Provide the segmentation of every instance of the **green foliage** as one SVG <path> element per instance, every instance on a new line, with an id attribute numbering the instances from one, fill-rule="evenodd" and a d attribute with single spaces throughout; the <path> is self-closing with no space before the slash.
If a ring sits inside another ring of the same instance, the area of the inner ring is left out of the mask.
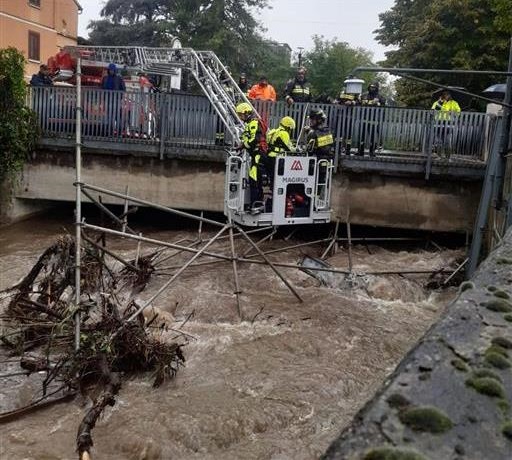
<path id="1" fill-rule="evenodd" d="M 507 313 L 512 312 L 512 303 L 506 300 L 507 299 L 501 299 L 497 298 L 486 302 L 483 305 L 489 310 L 496 312 Z"/>
<path id="2" fill-rule="evenodd" d="M 467 290 L 474 289 L 475 287 L 474 283 L 473 283 L 470 281 L 466 281 L 462 283 L 461 284 L 459 288 L 460 293 L 464 292 Z"/>
<path id="3" fill-rule="evenodd" d="M 501 369 L 506 369 L 511 367 L 512 363 L 505 357 L 501 354 L 496 353 L 491 351 L 492 352 L 487 352 L 485 355 L 485 362 L 490 365 L 496 368 Z"/>
<path id="4" fill-rule="evenodd" d="M 512 441 L 512 420 L 509 420 L 503 425 L 502 429 L 502 433 L 508 440 Z"/>
<path id="5" fill-rule="evenodd" d="M 396 0 L 394 6 L 388 11 L 380 15 L 381 26 L 376 32 L 376 39 L 384 45 L 398 48 L 386 53 L 385 65 L 401 67 L 488 70 L 506 70 L 508 61 L 509 39 L 512 32 L 512 21 L 510 13 L 510 0 Z M 408 105 L 430 107 L 432 87 L 401 79 L 396 84 L 399 101 Z M 444 85 L 463 86 L 476 93 L 480 92 L 495 81 L 495 77 L 448 75 L 431 75 L 427 77 Z"/>
<path id="6" fill-rule="evenodd" d="M 479 378 L 471 378 L 466 381 L 466 384 L 474 389 L 478 392 L 487 396 L 494 397 L 502 399 L 506 397 L 505 390 L 503 386 L 500 382 L 493 378 L 485 377 Z"/>
<path id="7" fill-rule="evenodd" d="M 512 322 L 512 314 L 506 314 L 508 315 L 504 315 L 504 317 L 505 321 L 510 322 Z"/>
<path id="8" fill-rule="evenodd" d="M 398 393 L 393 393 L 395 394 L 390 395 L 387 400 L 386 400 L 389 406 L 393 408 L 400 409 L 407 407 L 410 405 L 410 401 L 404 396 Z"/>
<path id="9" fill-rule="evenodd" d="M 26 90 L 26 85 L 24 81 L 24 56 L 14 48 L 8 48 L 0 50 L 0 181 L 21 168 L 28 154 L 34 147 L 37 140 L 38 130 L 34 113 L 25 106 Z"/>
<path id="10" fill-rule="evenodd" d="M 178 37 L 184 46 L 215 51 L 223 62 L 231 67 L 233 73 L 245 71 L 254 79 L 257 75 L 265 70 L 260 68 L 259 56 L 272 53 L 272 48 L 259 34 L 260 27 L 252 12 L 267 7 L 267 0 L 177 0 L 173 1 L 165 0 L 108 0 L 101 12 L 103 19 L 91 22 L 88 27 L 90 31 L 90 41 L 96 45 L 109 45 L 170 46 L 174 37 Z"/>
<path id="11" fill-rule="evenodd" d="M 499 265 L 508 265 L 512 264 L 512 259 L 510 258 L 500 257 L 502 258 L 498 258 L 496 262 Z"/>
<path id="12" fill-rule="evenodd" d="M 415 431 L 420 431 L 434 433 L 442 433 L 451 429 L 453 425 L 451 421 L 445 413 L 434 407 L 425 406 L 423 407 L 416 407 L 404 410 L 399 415 L 400 421 Z"/>
<path id="13" fill-rule="evenodd" d="M 479 370 L 475 370 L 472 374 L 472 378 L 489 378 L 497 380 L 498 382 L 502 382 L 502 380 L 500 376 L 491 370 L 487 369 L 477 369 Z"/>
<path id="14" fill-rule="evenodd" d="M 459 371 L 464 372 L 468 372 L 469 368 L 466 363 L 462 360 L 458 358 L 451 360 L 451 362 L 452 366 Z"/>
<path id="15" fill-rule="evenodd" d="M 503 337 L 499 336 L 492 339 L 491 342 L 494 346 L 495 345 L 499 346 L 505 349 L 512 349 L 512 342 L 510 339 Z"/>
<path id="16" fill-rule="evenodd" d="M 494 292 L 494 296 L 499 298 L 506 299 L 510 299 L 510 295 L 505 291 L 501 290 L 497 290 Z"/>
<path id="17" fill-rule="evenodd" d="M 362 48 L 352 48 L 348 43 L 335 40 L 327 40 L 320 36 L 313 36 L 314 46 L 313 50 L 305 54 L 304 63 L 308 70 L 308 78 L 313 87 L 314 91 L 316 95 L 329 95 L 333 97 L 338 96 L 343 86 L 343 82 L 356 67 L 361 66 L 368 66 L 372 64 L 372 53 Z M 370 74 L 357 75 L 364 79 L 369 83 L 372 79 Z"/>

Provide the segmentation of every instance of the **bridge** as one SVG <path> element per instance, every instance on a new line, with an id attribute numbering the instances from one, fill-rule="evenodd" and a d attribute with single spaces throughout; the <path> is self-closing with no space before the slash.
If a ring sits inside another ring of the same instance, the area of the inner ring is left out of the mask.
<path id="1" fill-rule="evenodd" d="M 358 224 L 439 231 L 467 232 L 472 230 L 477 209 L 488 156 L 495 146 L 499 117 L 475 112 L 464 112 L 447 120 L 439 120 L 434 111 L 391 107 L 379 108 L 313 104 L 324 109 L 335 136 L 335 159 L 336 171 L 333 182 L 333 208 L 336 215 L 343 219 L 350 208 L 351 223 Z M 225 149 L 233 142 L 207 97 L 181 94 L 106 91 L 94 88 L 82 88 L 83 124 L 83 181 L 124 193 L 127 187 L 130 195 L 178 208 L 193 210 L 222 211 L 224 196 L 224 171 Z M 41 128 L 41 139 L 37 149 L 25 167 L 14 197 L 22 203 L 74 201 L 74 165 L 76 88 L 31 88 L 28 103 L 37 114 Z M 281 116 L 290 115 L 301 125 L 307 104 L 257 103 L 257 109 L 269 126 L 276 126 Z M 373 141 L 379 147 L 376 157 L 354 155 L 360 142 L 365 142 L 366 152 Z M 353 153 L 344 152 L 344 142 L 348 138 L 352 139 Z M 120 204 L 122 200 L 105 197 L 105 203 Z"/>

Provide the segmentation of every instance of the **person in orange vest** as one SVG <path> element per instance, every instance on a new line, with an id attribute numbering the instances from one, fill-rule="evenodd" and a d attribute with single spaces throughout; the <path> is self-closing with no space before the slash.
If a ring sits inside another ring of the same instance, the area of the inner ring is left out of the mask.
<path id="1" fill-rule="evenodd" d="M 254 100 L 259 100 L 270 101 L 275 102 L 277 97 L 276 96 L 276 92 L 273 86 L 269 84 L 267 77 L 261 76 L 257 84 L 253 85 L 250 90 L 248 95 L 249 99 Z"/>

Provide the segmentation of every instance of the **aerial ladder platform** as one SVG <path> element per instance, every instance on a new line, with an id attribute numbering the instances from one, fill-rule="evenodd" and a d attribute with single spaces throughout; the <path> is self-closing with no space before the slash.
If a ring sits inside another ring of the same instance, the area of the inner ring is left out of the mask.
<path id="1" fill-rule="evenodd" d="M 276 158 L 273 184 L 268 184 L 264 189 L 264 199 L 256 213 L 250 200 L 249 175 L 252 160 L 246 151 L 227 150 L 224 213 L 230 220 L 246 226 L 273 226 L 324 223 L 330 222 L 331 216 L 330 202 L 333 166 L 332 161 L 319 159 L 303 151 Z M 245 126 L 236 113 L 236 106 L 243 101 L 250 104 L 256 116 L 261 119 L 259 114 L 215 53 L 211 51 L 199 51 L 189 48 L 168 48 L 134 47 L 75 46 L 64 48 L 71 53 L 78 54 L 82 60 L 94 65 L 102 65 L 112 63 L 132 71 L 142 71 L 152 74 L 171 77 L 176 73 L 176 69 L 185 69 L 191 73 L 206 96 L 209 100 L 234 144 L 239 140 Z"/>

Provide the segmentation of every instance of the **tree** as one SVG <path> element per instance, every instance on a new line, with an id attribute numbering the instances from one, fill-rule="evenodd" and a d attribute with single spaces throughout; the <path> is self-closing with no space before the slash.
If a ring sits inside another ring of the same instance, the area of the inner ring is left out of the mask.
<path id="1" fill-rule="evenodd" d="M 184 46 L 213 50 L 218 54 L 222 61 L 235 69 L 250 69 L 263 42 L 258 33 L 259 25 L 251 11 L 267 7 L 267 0 L 108 0 L 101 12 L 103 19 L 89 24 L 91 42 L 97 45 L 110 45 L 169 46 L 173 37 L 178 37 Z"/>
<path id="2" fill-rule="evenodd" d="M 35 146 L 38 134 L 38 129 L 35 114 L 27 108 L 25 103 L 26 95 L 26 85 L 24 79 L 24 73 L 25 61 L 23 55 L 13 47 L 5 49 L 0 49 L 0 182 L 7 177 L 21 168 L 27 156 Z"/>
<path id="3" fill-rule="evenodd" d="M 486 70 L 505 70 L 507 65 L 509 44 L 509 38 L 512 33 L 512 21 L 510 17 L 510 0 L 396 0 L 394 6 L 388 11 L 380 15 L 381 26 L 376 31 L 376 38 L 381 44 L 398 48 L 386 53 L 386 59 L 383 64 L 387 66 L 429 68 Z M 433 88 L 401 79 L 396 85 L 400 102 L 410 105 L 428 106 Z M 446 75 L 439 76 L 427 75 L 428 78 L 445 85 L 463 86 L 475 93 L 480 92 L 492 83 L 496 83 L 497 77 Z"/>
<path id="4" fill-rule="evenodd" d="M 313 87 L 314 91 L 316 95 L 324 95 L 334 97 L 338 96 L 343 86 L 343 81 L 347 78 L 354 68 L 361 66 L 368 66 L 372 64 L 372 53 L 362 48 L 351 48 L 348 43 L 335 40 L 327 40 L 320 36 L 313 36 L 314 46 L 312 51 L 305 53 L 304 63 L 308 70 L 308 78 Z M 365 73 L 362 77 L 369 81 L 371 76 Z"/>

